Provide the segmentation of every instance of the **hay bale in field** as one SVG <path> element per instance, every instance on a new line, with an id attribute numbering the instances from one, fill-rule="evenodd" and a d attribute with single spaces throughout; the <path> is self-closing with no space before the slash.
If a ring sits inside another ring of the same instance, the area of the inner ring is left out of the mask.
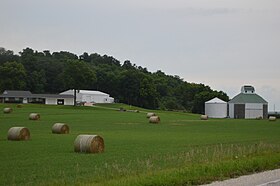
<path id="1" fill-rule="evenodd" d="M 75 140 L 74 143 L 74 151 L 77 152 L 94 153 L 100 153 L 104 152 L 104 142 L 103 138 L 97 135 L 78 135 Z"/>
<path id="2" fill-rule="evenodd" d="M 156 116 L 156 114 L 154 113 L 147 113 L 147 118 L 150 118 L 152 116 Z"/>
<path id="3" fill-rule="evenodd" d="M 200 119 L 203 120 L 208 120 L 208 115 L 201 115 Z"/>
<path id="4" fill-rule="evenodd" d="M 40 114 L 36 113 L 30 113 L 29 118 L 29 120 L 39 120 L 40 118 Z"/>
<path id="5" fill-rule="evenodd" d="M 52 127 L 52 133 L 57 134 L 69 134 L 69 126 L 67 124 L 63 123 L 55 123 Z"/>
<path id="6" fill-rule="evenodd" d="M 125 109 L 121 107 L 119 110 L 119 111 L 124 112 L 126 112 L 126 109 Z"/>
<path id="7" fill-rule="evenodd" d="M 16 141 L 23 140 L 29 140 L 30 138 L 30 133 L 28 129 L 24 127 L 13 127 L 9 129 L 8 132 L 8 140 L 18 140 Z"/>
<path id="8" fill-rule="evenodd" d="M 149 123 L 155 123 L 156 124 L 160 122 L 160 117 L 158 116 L 151 116 L 149 119 Z"/>
<path id="9" fill-rule="evenodd" d="M 18 104 L 16 107 L 18 108 L 22 108 L 23 105 L 22 104 Z"/>
<path id="10" fill-rule="evenodd" d="M 269 121 L 276 121 L 276 117 L 274 116 L 269 116 Z"/>
<path id="11" fill-rule="evenodd" d="M 12 112 L 14 110 L 11 108 L 4 108 L 3 111 L 3 113 L 7 114 Z"/>
<path id="12" fill-rule="evenodd" d="M 262 120 L 263 119 L 262 116 L 260 116 L 255 118 L 258 120 Z"/>

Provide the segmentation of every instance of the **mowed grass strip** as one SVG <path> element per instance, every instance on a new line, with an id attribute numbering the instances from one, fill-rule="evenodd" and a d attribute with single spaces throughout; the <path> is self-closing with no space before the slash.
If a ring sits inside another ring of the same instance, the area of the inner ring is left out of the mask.
<path id="1" fill-rule="evenodd" d="M 0 104 L 0 109 L 7 107 L 13 108 L 13 113 L 0 115 L 0 162 L 1 166 L 0 173 L 0 185 L 77 185 L 81 184 L 114 185 L 130 184 L 147 185 L 159 185 L 163 183 L 176 185 L 205 183 L 211 180 L 222 179 L 234 175 L 274 168 L 279 166 L 280 138 L 280 121 L 272 122 L 265 120 L 243 120 L 221 119 L 210 119 L 202 122 L 199 115 L 175 112 L 153 111 L 160 116 L 161 122 L 157 125 L 149 124 L 145 112 L 136 113 L 132 112 L 124 112 L 96 107 L 49 106 L 43 105 L 24 105 L 21 109 L 12 104 Z M 104 137 L 105 147 L 105 152 L 100 154 L 83 154 L 74 152 L 74 141 L 78 134 L 96 134 Z M 24 126 L 30 130 L 31 136 L 30 141 L 7 141 L 7 131 L 13 126 Z M 71 129 L 69 135 L 54 135 L 51 130 L 53 124 L 58 122 L 67 123 Z M 40 120 L 34 121 L 28 119 L 29 113 L 40 113 Z M 115 105 L 115 109 L 123 106 Z M 187 172 L 196 172 L 191 175 Z M 191 176 L 182 176 L 187 174 Z"/>

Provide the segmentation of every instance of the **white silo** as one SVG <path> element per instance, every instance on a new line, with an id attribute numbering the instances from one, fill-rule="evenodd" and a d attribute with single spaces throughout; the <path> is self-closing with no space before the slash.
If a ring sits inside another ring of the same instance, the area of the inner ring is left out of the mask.
<path id="1" fill-rule="evenodd" d="M 226 118 L 227 116 L 227 102 L 224 101 L 216 97 L 216 98 L 210 100 L 206 102 L 205 103 L 205 114 L 209 116 L 207 117 L 214 118 Z"/>

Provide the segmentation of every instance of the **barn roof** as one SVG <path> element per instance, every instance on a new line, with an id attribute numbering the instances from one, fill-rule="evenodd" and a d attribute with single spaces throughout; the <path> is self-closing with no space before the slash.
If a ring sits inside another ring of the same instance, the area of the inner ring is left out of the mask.
<path id="1" fill-rule="evenodd" d="M 89 90 L 76 90 L 77 92 L 78 93 L 92 95 L 102 95 L 109 96 L 109 94 L 99 91 Z M 74 95 L 74 89 L 71 89 L 60 93 L 60 95 Z"/>
<path id="2" fill-rule="evenodd" d="M 247 94 L 241 93 L 239 94 L 229 101 L 228 103 L 244 103 L 242 104 L 247 103 L 269 103 L 260 96 L 256 94 Z"/>

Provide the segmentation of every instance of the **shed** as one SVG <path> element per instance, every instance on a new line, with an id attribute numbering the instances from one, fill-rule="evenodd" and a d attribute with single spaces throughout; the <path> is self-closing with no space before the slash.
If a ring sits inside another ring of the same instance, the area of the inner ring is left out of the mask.
<path id="1" fill-rule="evenodd" d="M 227 116 L 227 102 L 224 101 L 216 97 L 206 102 L 205 103 L 205 114 L 209 116 L 207 117 L 214 118 L 226 118 Z"/>
<path id="2" fill-rule="evenodd" d="M 112 103 L 114 102 L 114 98 L 110 97 L 110 95 L 106 93 L 100 91 L 88 90 L 76 90 L 76 100 L 77 102 L 90 103 Z M 74 89 L 71 89 L 60 93 L 60 95 L 74 95 Z"/>
<path id="3" fill-rule="evenodd" d="M 250 119 L 262 117 L 260 118 L 267 118 L 268 116 L 268 102 L 262 98 L 262 97 L 255 93 L 255 88 L 249 85 L 246 85 L 241 88 L 241 93 L 237 95 L 231 100 L 228 102 L 229 108 L 229 117 L 231 118 Z"/>

